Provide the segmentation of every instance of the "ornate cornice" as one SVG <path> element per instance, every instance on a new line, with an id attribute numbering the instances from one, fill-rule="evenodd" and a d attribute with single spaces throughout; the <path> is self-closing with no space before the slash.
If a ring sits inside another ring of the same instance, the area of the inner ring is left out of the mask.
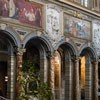
<path id="1" fill-rule="evenodd" d="M 62 5 L 60 6 L 67 7 L 66 5 L 70 6 L 73 10 L 77 9 L 84 12 L 88 15 L 97 17 L 99 20 L 100 16 L 100 13 L 98 12 L 96 12 L 85 7 L 78 4 L 76 4 L 72 2 L 65 0 L 47 0 L 50 2 L 55 3 L 60 5 L 60 4 Z"/>

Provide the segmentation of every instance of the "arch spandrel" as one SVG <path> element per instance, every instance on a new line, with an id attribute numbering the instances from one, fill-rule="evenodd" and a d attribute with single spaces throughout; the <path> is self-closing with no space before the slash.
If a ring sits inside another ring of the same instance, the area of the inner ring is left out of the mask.
<path id="1" fill-rule="evenodd" d="M 10 28 L 5 28 L 4 30 L 0 30 L 1 37 L 3 35 L 5 36 L 3 37 L 8 37 L 9 40 L 13 42 L 11 43 L 14 43 L 15 46 L 20 47 L 21 47 L 21 42 L 19 37 L 16 33 L 15 31 Z"/>

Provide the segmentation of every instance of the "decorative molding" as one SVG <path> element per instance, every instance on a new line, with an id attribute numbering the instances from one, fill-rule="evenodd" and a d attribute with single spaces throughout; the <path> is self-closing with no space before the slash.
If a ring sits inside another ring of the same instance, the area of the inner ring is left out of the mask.
<path id="1" fill-rule="evenodd" d="M 72 7 L 70 8 L 77 9 L 81 10 L 81 11 L 86 13 L 86 14 L 94 17 L 98 17 L 99 19 L 100 15 L 99 12 L 96 12 L 92 10 L 88 9 L 85 7 L 71 2 L 67 0 L 57 0 L 59 1 L 48 0 L 51 2 L 56 3 L 60 5 L 61 4 L 64 6 L 62 7 L 66 7 L 68 5 Z"/>

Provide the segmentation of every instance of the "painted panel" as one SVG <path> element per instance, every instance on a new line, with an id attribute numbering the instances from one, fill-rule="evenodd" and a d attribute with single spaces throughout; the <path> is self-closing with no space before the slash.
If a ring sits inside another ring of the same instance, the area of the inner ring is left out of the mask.
<path id="1" fill-rule="evenodd" d="M 99 57 L 100 55 L 100 22 L 98 21 L 93 21 L 93 45 L 98 55 Z"/>
<path id="2" fill-rule="evenodd" d="M 61 13 L 60 9 L 56 6 L 52 5 L 47 5 L 46 10 L 46 31 L 49 37 L 53 39 L 54 40 L 58 39 L 59 37 L 60 39 L 61 31 L 61 22 L 60 24 Z"/>
<path id="3" fill-rule="evenodd" d="M 39 27 L 42 28 L 42 23 L 43 23 L 42 19 L 43 5 L 40 4 L 35 2 L 31 2 L 24 0 L 0 0 L 0 16 L 11 18 L 13 18 L 19 20 L 21 22 L 29 24 L 33 26 Z"/>
<path id="4" fill-rule="evenodd" d="M 78 18 L 72 16 L 67 14 L 64 14 L 64 33 L 71 36 L 80 38 L 85 39 L 89 39 L 90 41 L 91 37 L 91 23 L 92 22 L 88 21 Z"/>

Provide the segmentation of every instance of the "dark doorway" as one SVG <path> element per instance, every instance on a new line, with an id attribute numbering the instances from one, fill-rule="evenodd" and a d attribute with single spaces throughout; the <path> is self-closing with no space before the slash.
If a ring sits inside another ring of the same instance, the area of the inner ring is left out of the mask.
<path id="1" fill-rule="evenodd" d="M 7 83 L 8 79 L 7 72 L 7 62 L 1 61 L 0 62 L 0 89 L 2 94 L 0 94 L 4 97 L 8 96 L 7 95 Z"/>
<path id="2" fill-rule="evenodd" d="M 32 62 L 37 69 L 40 70 L 40 57 L 38 49 L 36 48 L 37 47 L 31 44 L 29 42 L 26 46 L 26 51 L 23 56 L 23 61 L 28 61 Z"/>

